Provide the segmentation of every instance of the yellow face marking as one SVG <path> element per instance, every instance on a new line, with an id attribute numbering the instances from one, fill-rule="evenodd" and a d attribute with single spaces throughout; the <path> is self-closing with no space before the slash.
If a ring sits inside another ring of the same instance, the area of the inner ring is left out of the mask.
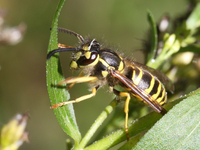
<path id="1" fill-rule="evenodd" d="M 106 77 L 108 75 L 108 71 L 102 71 L 101 73 L 103 77 Z"/>
<path id="2" fill-rule="evenodd" d="M 91 52 L 87 51 L 89 52 L 87 52 L 84 54 L 87 59 L 89 59 L 91 56 Z"/>
<path id="3" fill-rule="evenodd" d="M 78 63 L 77 65 L 76 61 L 71 61 L 70 66 L 72 68 L 73 68 L 77 69 L 78 67 Z"/>
<path id="4" fill-rule="evenodd" d="M 162 86 L 161 88 L 161 83 L 159 81 L 159 85 L 157 89 L 157 93 L 153 95 L 152 94 L 153 99 L 157 99 L 158 95 L 159 96 Z"/>
<path id="5" fill-rule="evenodd" d="M 83 52 L 77 52 L 75 55 L 75 60 L 78 60 L 80 57 L 82 53 Z"/>
<path id="6" fill-rule="evenodd" d="M 151 92 L 154 86 L 155 82 L 155 78 L 150 74 L 152 78 L 151 81 L 150 85 L 148 89 L 145 89 L 146 92 L 149 93 Z"/>
<path id="7" fill-rule="evenodd" d="M 84 45 L 82 49 L 86 51 L 89 51 L 89 49 L 88 45 Z"/>

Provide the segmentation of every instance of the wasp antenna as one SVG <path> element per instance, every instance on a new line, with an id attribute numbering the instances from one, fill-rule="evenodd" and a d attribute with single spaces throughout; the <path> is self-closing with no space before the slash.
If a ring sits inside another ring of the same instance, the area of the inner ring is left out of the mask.
<path id="1" fill-rule="evenodd" d="M 72 51 L 78 51 L 81 49 L 77 48 L 58 48 L 60 49 L 56 49 L 54 50 L 49 52 L 47 56 L 47 60 L 49 60 L 51 56 L 58 52 Z"/>
<path id="2" fill-rule="evenodd" d="M 75 35 L 79 40 L 82 44 L 85 44 L 84 39 L 81 35 L 78 34 L 73 31 L 67 29 L 61 28 L 57 28 L 57 31 L 60 32 L 67 33 L 68 34 Z"/>

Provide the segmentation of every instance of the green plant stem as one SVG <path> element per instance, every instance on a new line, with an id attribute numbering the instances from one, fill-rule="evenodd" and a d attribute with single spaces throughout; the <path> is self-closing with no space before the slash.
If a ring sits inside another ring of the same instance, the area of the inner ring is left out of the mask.
<path id="1" fill-rule="evenodd" d="M 168 57 L 164 56 L 163 52 L 162 54 L 159 55 L 156 59 L 152 59 L 148 61 L 146 65 L 152 68 L 157 69 L 159 68 L 162 63 L 163 65 L 164 60 L 165 62 L 167 58 L 168 59 L 170 57 L 168 54 Z"/>
<path id="2" fill-rule="evenodd" d="M 119 102 L 119 100 L 118 102 L 115 98 L 103 111 L 95 121 L 86 134 L 83 138 L 78 146 L 73 149 L 78 150 L 79 150 L 84 148 L 91 138 L 102 123 L 115 108 Z"/>
<path id="3" fill-rule="evenodd" d="M 150 128 L 163 116 L 155 112 L 152 112 L 147 115 L 139 119 L 132 122 L 128 125 L 129 131 L 129 136 L 132 137 L 137 135 L 150 129 Z M 126 133 L 124 129 L 125 128 L 122 128 L 118 130 L 103 138 L 90 145 L 83 150 L 91 150 L 95 149 L 102 150 L 108 149 L 126 140 Z M 168 111 L 170 109 L 175 105 L 187 97 L 187 96 L 191 96 L 196 94 L 196 92 L 193 92 L 188 95 L 180 98 L 175 101 L 166 104 L 165 109 Z"/>
<path id="4" fill-rule="evenodd" d="M 161 54 L 155 59 L 152 59 L 147 62 L 147 66 L 151 67 L 155 69 L 157 69 L 168 59 L 175 53 L 174 48 L 173 50 L 174 47 L 173 46 L 169 49 L 164 49 L 163 47 L 163 50 Z"/>

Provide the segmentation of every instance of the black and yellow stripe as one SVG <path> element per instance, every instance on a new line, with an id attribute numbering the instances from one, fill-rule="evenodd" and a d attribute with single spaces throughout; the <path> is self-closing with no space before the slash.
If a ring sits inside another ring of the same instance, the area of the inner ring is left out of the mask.
<path id="1" fill-rule="evenodd" d="M 145 93 L 143 94 L 148 94 L 152 99 L 152 100 L 156 101 L 161 105 L 162 105 L 166 102 L 166 98 L 167 98 L 165 89 L 161 82 L 158 79 L 148 72 L 136 66 L 129 66 L 127 69 L 125 76 L 129 79 L 132 80 L 135 85 Z M 139 97 L 133 93 L 130 93 L 136 97 Z M 141 98 L 140 100 L 142 100 Z"/>

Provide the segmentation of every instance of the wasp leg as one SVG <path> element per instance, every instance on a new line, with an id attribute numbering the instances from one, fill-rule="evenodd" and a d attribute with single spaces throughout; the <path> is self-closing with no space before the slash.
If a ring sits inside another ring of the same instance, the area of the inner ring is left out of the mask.
<path id="1" fill-rule="evenodd" d="M 126 97 L 125 105 L 124 109 L 125 115 L 125 129 L 127 137 L 127 141 L 129 141 L 129 137 L 128 126 L 128 117 L 129 107 L 130 97 L 130 93 L 126 92 L 121 92 L 115 89 L 113 89 L 113 91 L 117 96 L 122 97 Z"/>
<path id="2" fill-rule="evenodd" d="M 71 77 L 59 82 L 57 85 L 69 84 L 70 83 L 74 84 L 77 83 L 90 82 L 94 82 L 98 80 L 98 78 L 93 76 L 88 76 L 90 77 L 87 76 L 83 76 L 85 77 Z"/>
<path id="3" fill-rule="evenodd" d="M 98 86 L 92 89 L 92 93 L 87 95 L 82 96 L 74 100 L 72 100 L 64 102 L 59 103 L 54 105 L 49 108 L 52 109 L 65 105 L 73 103 L 77 103 L 90 98 L 95 96 L 98 88 L 100 87 Z"/>
<path id="4" fill-rule="evenodd" d="M 73 87 L 75 83 L 71 83 L 67 88 L 68 90 L 72 88 Z M 78 76 L 79 77 L 83 76 L 83 73 L 82 70 Z"/>

